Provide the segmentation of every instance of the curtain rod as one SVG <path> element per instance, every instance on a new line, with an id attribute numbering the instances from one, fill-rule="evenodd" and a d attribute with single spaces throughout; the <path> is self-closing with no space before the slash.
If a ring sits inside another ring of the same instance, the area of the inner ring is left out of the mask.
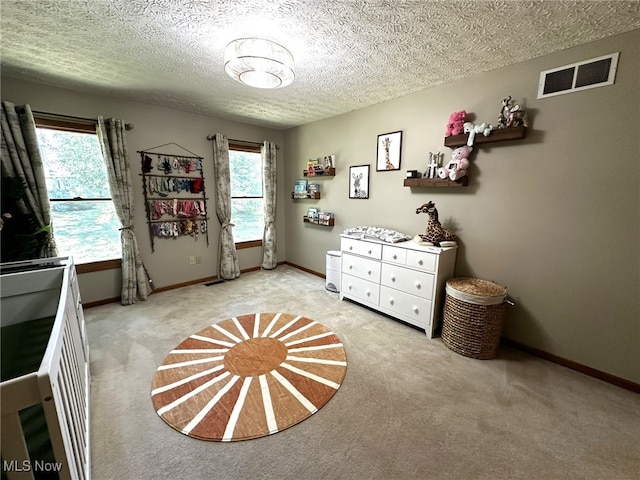
<path id="1" fill-rule="evenodd" d="M 264 143 L 258 142 L 254 142 L 243 140 L 233 139 L 229 138 L 227 142 L 233 143 L 240 144 L 238 145 L 258 146 L 262 147 Z M 206 137 L 209 141 L 213 140 L 214 136 L 210 134 Z M 276 145 L 276 148 L 279 149 L 279 145 Z"/>
<path id="2" fill-rule="evenodd" d="M 97 119 L 80 117 L 60 114 L 51 113 L 47 112 L 32 110 L 32 113 L 42 118 L 43 117 L 48 119 L 57 120 L 66 119 L 74 121 L 85 122 L 95 124 L 97 121 Z M 126 130 L 132 130 L 135 126 L 131 123 L 127 123 L 124 125 Z"/>

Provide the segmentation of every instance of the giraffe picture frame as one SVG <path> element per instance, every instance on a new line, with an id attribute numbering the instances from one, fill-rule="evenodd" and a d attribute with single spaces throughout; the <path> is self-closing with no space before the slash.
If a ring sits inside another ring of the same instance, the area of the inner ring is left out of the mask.
<path id="1" fill-rule="evenodd" d="M 377 142 L 377 156 L 376 171 L 392 171 L 400 169 L 402 144 L 402 130 L 394 132 L 378 135 Z"/>
<path id="2" fill-rule="evenodd" d="M 351 166 L 349 170 L 349 199 L 369 199 L 369 175 L 370 165 L 359 165 L 357 166 Z"/>

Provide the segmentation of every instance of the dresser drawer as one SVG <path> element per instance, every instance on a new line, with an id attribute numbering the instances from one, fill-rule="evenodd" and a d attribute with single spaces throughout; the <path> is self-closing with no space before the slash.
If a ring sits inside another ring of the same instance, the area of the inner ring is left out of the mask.
<path id="1" fill-rule="evenodd" d="M 434 275 L 429 273 L 423 272 L 389 264 L 383 264 L 381 274 L 381 284 L 414 295 L 421 297 L 425 299 L 431 300 L 433 295 Z"/>
<path id="2" fill-rule="evenodd" d="M 342 272 L 354 276 L 378 283 L 380 282 L 380 275 L 381 265 L 379 261 L 345 253 L 342 258 Z"/>
<path id="3" fill-rule="evenodd" d="M 433 253 L 426 252 L 414 250 L 407 250 L 407 260 L 406 265 L 411 267 L 416 268 L 427 271 L 434 272 L 436 271 L 437 258 L 437 254 Z"/>
<path id="4" fill-rule="evenodd" d="M 357 254 L 359 253 L 361 241 L 359 240 L 347 238 L 341 238 L 341 251 L 346 252 Z"/>
<path id="5" fill-rule="evenodd" d="M 382 260 L 388 262 L 394 263 L 402 265 L 406 264 L 407 253 L 407 249 L 392 246 L 384 245 L 382 252 Z"/>
<path id="6" fill-rule="evenodd" d="M 401 319 L 410 323 L 425 328 L 431 324 L 432 301 L 405 293 L 385 286 L 380 286 L 380 307 Z"/>
<path id="7" fill-rule="evenodd" d="M 379 301 L 379 291 L 380 289 L 379 284 L 343 273 L 341 279 L 341 286 L 342 284 L 341 292 L 343 295 L 352 296 L 363 301 L 373 304 L 377 306 Z"/>
<path id="8" fill-rule="evenodd" d="M 380 260 L 382 256 L 382 245 L 378 243 L 369 242 L 357 239 L 341 238 L 341 249 L 342 251 L 356 254 Z"/>
<path id="9" fill-rule="evenodd" d="M 377 243 L 367 242 L 361 242 L 359 254 L 365 256 L 375 259 L 380 260 L 382 255 L 382 245 Z"/>

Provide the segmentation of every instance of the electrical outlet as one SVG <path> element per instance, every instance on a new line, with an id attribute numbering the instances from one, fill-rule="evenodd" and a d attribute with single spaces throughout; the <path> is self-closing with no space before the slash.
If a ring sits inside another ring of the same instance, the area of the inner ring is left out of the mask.
<path id="1" fill-rule="evenodd" d="M 194 256 L 190 256 L 189 258 L 189 262 L 191 265 L 195 265 L 196 263 L 195 257 Z"/>
<path id="2" fill-rule="evenodd" d="M 202 262 L 201 256 L 196 256 L 195 259 L 195 263 L 197 264 L 201 264 Z"/>

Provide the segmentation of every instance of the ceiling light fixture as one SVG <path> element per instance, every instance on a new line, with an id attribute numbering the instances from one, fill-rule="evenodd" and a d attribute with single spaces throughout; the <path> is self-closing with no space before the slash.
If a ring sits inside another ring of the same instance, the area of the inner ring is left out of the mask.
<path id="1" fill-rule="evenodd" d="M 228 75 L 243 84 L 258 88 L 281 88 L 291 84 L 295 76 L 294 71 L 293 57 L 289 51 L 279 44 L 269 40 L 260 38 L 242 38 L 231 41 L 227 46 L 224 55 L 224 67 Z"/>

